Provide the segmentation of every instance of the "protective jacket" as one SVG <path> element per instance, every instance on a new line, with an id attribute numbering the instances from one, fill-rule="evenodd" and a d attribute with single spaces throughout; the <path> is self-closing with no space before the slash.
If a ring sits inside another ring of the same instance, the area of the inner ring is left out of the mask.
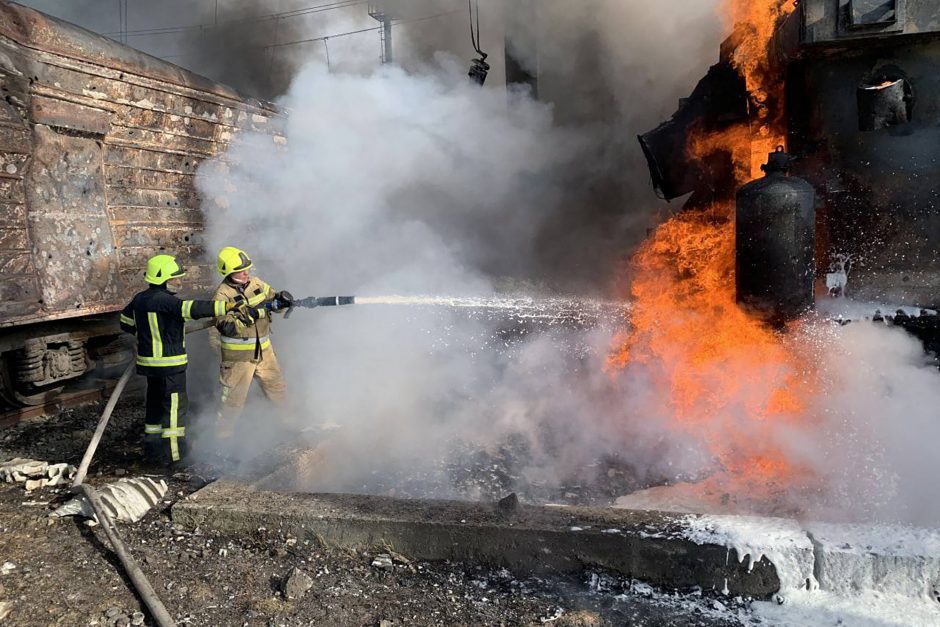
<path id="1" fill-rule="evenodd" d="M 154 285 L 135 295 L 119 316 L 122 330 L 137 335 L 137 373 L 146 376 L 165 376 L 185 371 L 187 363 L 184 327 L 186 321 L 200 318 L 224 316 L 226 303 L 218 300 L 181 300 L 166 289 L 165 285 Z"/>
<path id="2" fill-rule="evenodd" d="M 216 331 L 210 338 L 213 344 L 220 344 L 222 362 L 255 361 L 263 359 L 265 351 L 271 347 L 270 333 L 271 325 L 269 313 L 265 307 L 265 302 L 274 300 L 276 293 L 268 284 L 256 277 L 251 277 L 246 284 L 238 284 L 225 279 L 219 286 L 214 296 L 215 300 L 223 302 L 235 302 L 239 295 L 247 300 L 247 307 L 254 310 L 256 319 L 247 319 L 244 314 L 244 310 L 233 310 L 216 321 Z"/>

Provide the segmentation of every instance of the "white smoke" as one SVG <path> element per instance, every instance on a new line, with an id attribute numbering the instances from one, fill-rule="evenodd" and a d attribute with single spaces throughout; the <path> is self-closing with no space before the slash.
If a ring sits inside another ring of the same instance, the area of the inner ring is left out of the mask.
<path id="1" fill-rule="evenodd" d="M 937 443 L 940 439 L 940 375 L 935 360 L 929 359 L 919 341 L 899 329 L 864 322 L 830 329 L 824 334 L 821 378 L 827 387 L 820 389 L 813 405 L 818 427 L 811 432 L 813 443 L 798 450 L 826 482 L 826 497 L 812 509 L 817 515 L 908 522 L 934 527 L 940 525 L 940 503 L 934 498 L 936 477 L 940 476 L 940 457 L 937 453 Z"/>
<path id="2" fill-rule="evenodd" d="M 498 90 L 480 90 L 458 74 L 456 78 L 412 76 L 393 66 L 371 76 L 327 73 L 321 66 L 311 66 L 296 77 L 285 121 L 286 146 L 275 145 L 270 136 L 248 136 L 230 150 L 225 159 L 202 170 L 201 189 L 206 198 L 223 206 L 209 213 L 212 245 L 245 239 L 245 228 L 251 228 L 251 247 L 260 258 L 276 252 L 278 266 L 288 272 L 296 291 L 379 291 L 477 292 L 482 288 L 477 267 L 495 263 L 507 268 L 526 262 L 532 244 L 530 234 L 540 211 L 550 211 L 562 198 L 555 181 L 578 147 L 578 137 L 552 126 L 550 108 L 519 95 L 510 99 Z"/>
<path id="3" fill-rule="evenodd" d="M 524 268 L 532 256 L 534 226 L 566 196 L 556 182 L 584 144 L 578 133 L 554 126 L 550 107 L 519 94 L 474 86 L 447 60 L 436 75 L 410 75 L 392 66 L 372 75 L 332 74 L 314 64 L 298 76 L 285 106 L 284 144 L 267 135 L 244 136 L 225 156 L 200 170 L 199 188 L 209 206 L 210 250 L 233 244 L 250 250 L 261 276 L 278 288 L 302 295 L 417 293 L 490 295 L 495 287 L 481 267 Z M 333 469 L 333 484 L 354 487 L 373 471 L 406 463 L 434 466 L 455 439 L 495 443 L 509 431 L 531 433 L 540 418 L 561 417 L 575 426 L 577 409 L 565 396 L 570 337 L 545 337 L 512 349 L 495 334 L 501 321 L 468 317 L 466 312 L 444 308 L 361 305 L 356 307 L 296 312 L 293 319 L 278 324 L 275 345 L 293 391 L 292 421 L 300 424 L 339 423 L 343 430 L 333 439 L 344 465 Z M 262 404 L 252 421 L 275 427 Z"/>

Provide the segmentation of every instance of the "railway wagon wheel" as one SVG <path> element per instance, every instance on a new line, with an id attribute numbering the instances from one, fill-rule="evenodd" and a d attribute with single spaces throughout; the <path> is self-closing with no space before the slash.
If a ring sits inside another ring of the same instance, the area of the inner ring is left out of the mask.
<path id="1" fill-rule="evenodd" d="M 16 382 L 12 373 L 12 361 L 10 353 L 4 353 L 0 358 L 0 397 L 9 405 L 16 407 L 41 405 L 49 403 L 56 399 L 66 387 L 64 382 L 43 386 L 37 386 Z"/>

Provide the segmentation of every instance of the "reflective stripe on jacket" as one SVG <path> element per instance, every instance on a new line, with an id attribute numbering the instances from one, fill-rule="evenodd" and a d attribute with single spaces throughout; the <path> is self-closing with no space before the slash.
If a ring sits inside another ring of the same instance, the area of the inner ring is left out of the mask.
<path id="1" fill-rule="evenodd" d="M 151 287 L 137 294 L 120 314 L 121 329 L 137 337 L 137 373 L 148 376 L 158 376 L 176 373 L 185 370 L 187 364 L 184 325 L 187 320 L 225 315 L 225 303 L 217 300 L 181 300 L 161 285 Z"/>
<path id="2" fill-rule="evenodd" d="M 271 347 L 270 334 L 271 325 L 270 316 L 264 307 L 266 302 L 274 299 L 276 293 L 267 283 L 256 277 L 251 277 L 246 284 L 241 285 L 225 280 L 219 285 L 214 296 L 217 301 L 233 302 L 238 295 L 243 296 L 247 301 L 249 307 L 257 308 L 261 317 L 252 324 L 246 324 L 235 312 L 231 312 L 216 320 L 216 327 L 210 332 L 210 342 L 214 345 L 220 347 L 222 361 L 249 361 L 263 359 L 263 352 Z"/>

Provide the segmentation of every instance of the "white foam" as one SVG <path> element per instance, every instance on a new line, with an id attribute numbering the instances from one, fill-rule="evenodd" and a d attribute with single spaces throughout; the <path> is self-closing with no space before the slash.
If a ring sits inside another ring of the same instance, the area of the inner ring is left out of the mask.
<path id="1" fill-rule="evenodd" d="M 776 627 L 937 627 L 940 623 L 940 604 L 872 591 L 864 595 L 845 596 L 819 590 L 815 591 L 792 591 L 781 606 L 773 601 L 752 603 L 751 608 L 757 617 Z"/>
<path id="2" fill-rule="evenodd" d="M 748 560 L 748 568 L 752 569 L 754 564 L 765 557 L 774 565 L 781 583 L 781 593 L 785 595 L 790 591 L 801 589 L 815 589 L 817 584 L 813 571 L 814 564 L 812 543 L 797 521 L 783 518 L 743 516 L 707 515 L 703 516 L 689 516 L 686 520 L 685 536 L 697 544 L 714 544 L 734 550 L 739 561 Z M 724 589 L 723 583 L 717 589 Z"/>
<path id="3" fill-rule="evenodd" d="M 849 625 L 863 627 L 910 626 L 940 626 L 940 531 L 895 525 L 813 523 L 804 525 L 793 519 L 724 515 L 688 516 L 685 536 L 699 544 L 716 544 L 734 550 L 739 560 L 748 559 L 749 567 L 764 556 L 774 565 L 781 583 L 780 592 L 774 601 L 753 603 L 752 609 L 757 617 L 779 626 L 801 626 Z"/>
<path id="4" fill-rule="evenodd" d="M 844 320 L 871 320 L 879 311 L 882 316 L 893 316 L 899 311 L 903 311 L 906 316 L 917 317 L 921 315 L 938 315 L 937 311 L 916 307 L 874 302 L 858 301 L 846 298 L 817 298 L 815 305 L 816 312 L 825 317 Z"/>

